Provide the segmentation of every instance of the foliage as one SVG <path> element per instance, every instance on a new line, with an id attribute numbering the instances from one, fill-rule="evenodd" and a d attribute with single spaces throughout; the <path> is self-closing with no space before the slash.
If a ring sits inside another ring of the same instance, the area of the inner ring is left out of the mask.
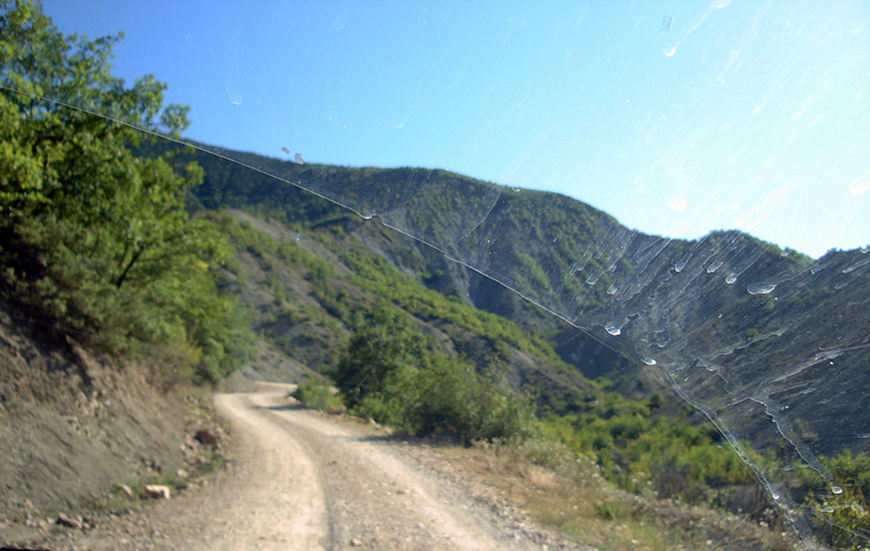
<path id="1" fill-rule="evenodd" d="M 678 497 L 689 503 L 716 500 L 716 488 L 752 483 L 751 475 L 735 453 L 730 449 L 721 445 L 721 436 L 715 428 L 709 425 L 694 426 L 685 422 L 650 416 L 661 404 L 661 396 L 654 394 L 645 401 L 627 399 L 611 391 L 602 397 L 590 394 L 577 413 L 559 417 L 552 414 L 544 417 L 544 429 L 546 433 L 566 444 L 572 451 L 596 457 L 605 477 L 631 492 L 641 492 L 648 488 L 654 490 L 662 498 Z"/>
<path id="2" fill-rule="evenodd" d="M 367 319 L 359 320 L 345 355 L 332 375 L 346 400 L 356 413 L 419 434 L 448 433 L 466 444 L 475 440 L 497 438 L 525 434 L 533 417 L 528 404 L 519 396 L 507 396 L 493 381 L 477 373 L 471 366 L 454 356 L 446 356 L 434 354 L 425 337 L 410 325 L 405 314 L 386 303 L 379 303 Z"/>
<path id="3" fill-rule="evenodd" d="M 841 488 L 840 492 L 823 498 L 812 496 L 808 502 L 822 527 L 820 531 L 822 540 L 838 549 L 846 549 L 850 551 L 861 551 L 866 549 L 867 542 L 870 537 L 870 508 L 860 488 L 847 486 Z"/>
<path id="4" fill-rule="evenodd" d="M 126 147 L 143 139 L 134 126 L 176 135 L 187 126 L 187 108 L 176 105 L 162 106 L 165 86 L 147 74 L 130 87 L 110 74 L 111 47 L 120 37 L 105 37 L 91 41 L 79 36 L 63 36 L 43 13 L 38 2 L 0 2 L 0 262 L 4 267 L 0 289 L 52 323 L 59 333 L 74 331 L 90 336 L 93 342 L 115 351 L 134 351 L 141 342 L 168 342 L 198 351 L 197 372 L 202 379 L 213 381 L 231 371 L 251 353 L 252 336 L 246 332 L 243 312 L 235 301 L 217 291 L 213 269 L 232 254 L 223 237 L 207 222 L 188 218 L 183 194 L 202 180 L 202 170 L 193 162 L 176 172 L 162 159 L 138 158 Z"/>
<path id="5" fill-rule="evenodd" d="M 834 457 L 821 457 L 820 462 L 833 478 L 834 487 L 815 471 L 810 469 L 794 469 L 797 474 L 791 482 L 806 492 L 807 496 L 804 503 L 812 512 L 819 527 L 816 533 L 821 535 L 822 540 L 838 549 L 860 550 L 865 548 L 870 532 L 870 456 L 865 452 L 853 454 L 847 449 Z"/>
<path id="6" fill-rule="evenodd" d="M 333 393 L 328 380 L 320 377 L 312 377 L 298 385 L 292 396 L 307 406 L 322 410 L 326 410 L 339 407 L 343 405 L 342 400 Z"/>
<path id="7" fill-rule="evenodd" d="M 382 302 L 374 309 L 369 320 L 359 320 L 348 347 L 347 353 L 339 363 L 333 375 L 334 379 L 351 407 L 359 405 L 365 396 L 381 393 L 401 369 L 411 364 L 415 356 L 420 357 L 418 344 L 405 316 L 388 304 Z"/>

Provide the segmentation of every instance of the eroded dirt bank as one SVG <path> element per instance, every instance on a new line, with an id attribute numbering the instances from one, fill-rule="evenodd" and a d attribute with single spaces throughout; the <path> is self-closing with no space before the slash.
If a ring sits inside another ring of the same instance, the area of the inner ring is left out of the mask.
<path id="1" fill-rule="evenodd" d="M 41 326 L 32 323 L 30 329 L 0 305 L 0 534 L 15 520 L 26 521 L 29 515 L 63 512 L 73 514 L 83 511 L 89 501 L 100 499 L 114 484 L 128 480 L 132 474 L 161 471 L 173 472 L 184 467 L 184 439 L 186 420 L 181 403 L 157 389 L 148 379 L 153 365 L 120 365 L 86 351 L 71 339 L 58 343 L 39 336 Z"/>

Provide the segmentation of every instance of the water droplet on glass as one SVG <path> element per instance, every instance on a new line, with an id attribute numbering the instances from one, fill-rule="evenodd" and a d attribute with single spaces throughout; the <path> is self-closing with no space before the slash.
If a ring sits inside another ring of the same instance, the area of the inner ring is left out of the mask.
<path id="1" fill-rule="evenodd" d="M 729 274 L 725 279 L 726 284 L 730 285 L 736 282 L 737 278 L 738 277 L 734 274 Z"/>
<path id="2" fill-rule="evenodd" d="M 823 507 L 819 510 L 823 513 L 834 513 L 834 508 L 827 506 Z"/>
<path id="3" fill-rule="evenodd" d="M 587 286 L 588 285 L 594 285 L 598 280 L 600 276 L 600 274 L 596 275 L 594 275 L 589 277 L 586 281 Z"/>
<path id="4" fill-rule="evenodd" d="M 682 259 L 675 264 L 674 269 L 677 273 L 679 273 L 683 270 L 690 259 L 691 257 L 691 253 L 686 255 L 682 258 Z"/>
<path id="5" fill-rule="evenodd" d="M 609 295 L 614 295 L 618 292 L 619 288 L 615 283 L 610 286 L 606 292 Z"/>
<path id="6" fill-rule="evenodd" d="M 846 286 L 846 283 L 840 282 L 838 283 L 836 283 L 834 287 L 835 290 L 839 290 Z"/>
<path id="7" fill-rule="evenodd" d="M 716 261 L 709 266 L 707 267 L 706 272 L 711 274 L 716 272 L 723 264 L 723 262 L 721 261 Z"/>
<path id="8" fill-rule="evenodd" d="M 771 292 L 776 288 L 776 284 L 760 283 L 755 284 L 747 286 L 747 292 L 752 295 L 767 294 Z"/>
<path id="9" fill-rule="evenodd" d="M 837 486 L 832 486 L 831 490 L 833 494 L 838 495 L 842 494 L 843 493 L 843 489 L 841 487 Z"/>
<path id="10" fill-rule="evenodd" d="M 512 191 L 519 193 L 521 190 L 521 188 L 517 188 L 515 187 L 511 189 L 514 190 Z"/>
<path id="11" fill-rule="evenodd" d="M 656 346 L 660 348 L 665 348 L 669 344 L 670 338 L 669 334 L 667 329 L 662 329 L 649 334 L 646 340 L 651 345 Z"/>
<path id="12" fill-rule="evenodd" d="M 607 333 L 613 336 L 619 336 L 621 333 L 621 328 L 616 326 L 611 323 L 609 323 L 605 325 L 605 329 Z"/>
<path id="13" fill-rule="evenodd" d="M 238 105 L 242 104 L 242 95 L 236 90 L 232 90 L 227 86 L 226 90 L 229 100 L 233 105 Z"/>
<path id="14" fill-rule="evenodd" d="M 644 364 L 652 366 L 657 364 L 656 360 L 652 358 L 648 357 L 641 357 L 641 360 Z"/>
<path id="15" fill-rule="evenodd" d="M 771 497 L 775 500 L 778 501 L 781 499 L 781 495 L 779 494 L 774 492 Z"/>
<path id="16" fill-rule="evenodd" d="M 870 264 L 870 259 L 864 259 L 843 270 L 842 273 L 846 274 L 866 265 Z"/>

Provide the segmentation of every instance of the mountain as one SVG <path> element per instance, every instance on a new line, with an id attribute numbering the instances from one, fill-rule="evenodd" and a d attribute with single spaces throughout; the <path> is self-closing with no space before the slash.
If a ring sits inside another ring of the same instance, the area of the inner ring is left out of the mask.
<path id="1" fill-rule="evenodd" d="M 561 360 L 577 368 L 588 378 L 606 377 L 625 393 L 647 394 L 664 382 L 721 426 L 727 434 L 765 446 L 785 438 L 805 457 L 849 447 L 865 450 L 867 440 L 854 437 L 870 424 L 870 376 L 865 367 L 870 359 L 870 319 L 867 315 L 870 263 L 867 250 L 833 251 L 815 261 L 794 251 L 783 250 L 738 231 L 716 231 L 694 242 L 652 236 L 621 226 L 614 218 L 578 201 L 557 194 L 506 188 L 440 170 L 356 168 L 302 164 L 204 146 L 208 150 L 179 153 L 177 161 L 195 159 L 205 168 L 206 180 L 192 193 L 203 208 L 231 207 L 311 229 L 334 227 L 424 286 L 506 318 L 549 341 Z M 214 154 L 237 161 L 229 164 Z"/>

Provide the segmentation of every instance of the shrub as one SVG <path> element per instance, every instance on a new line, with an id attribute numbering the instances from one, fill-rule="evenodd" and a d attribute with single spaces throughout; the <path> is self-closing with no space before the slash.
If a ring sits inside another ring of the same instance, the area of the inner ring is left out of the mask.
<path id="1" fill-rule="evenodd" d="M 343 405 L 342 400 L 334 394 L 330 386 L 329 381 L 318 377 L 312 377 L 303 383 L 299 384 L 296 389 L 291 395 L 305 405 L 311 407 L 322 410 L 339 407 Z"/>

